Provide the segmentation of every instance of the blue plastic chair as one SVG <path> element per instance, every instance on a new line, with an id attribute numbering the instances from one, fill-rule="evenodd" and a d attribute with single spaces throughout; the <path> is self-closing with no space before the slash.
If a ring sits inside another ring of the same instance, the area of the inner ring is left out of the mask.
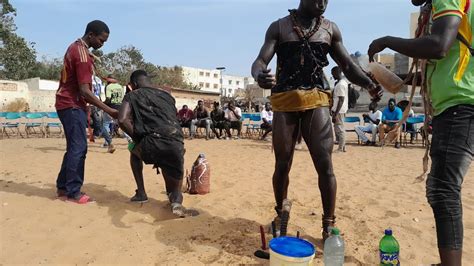
<path id="1" fill-rule="evenodd" d="M 402 132 L 405 146 L 408 144 L 407 137 L 408 134 L 414 134 L 417 141 L 418 137 L 418 134 L 421 134 L 420 129 L 417 128 L 417 124 L 423 124 L 425 119 L 425 116 L 423 115 L 420 116 L 410 117 L 407 118 L 406 122 L 403 126 L 403 130 Z M 408 126 L 409 124 L 414 125 L 408 129 L 409 128 Z"/>
<path id="2" fill-rule="evenodd" d="M 21 114 L 16 112 L 10 112 L 12 113 L 7 113 L 5 116 L 5 123 L 2 124 L 2 139 L 5 133 L 9 138 L 9 135 L 6 129 L 10 129 L 11 133 L 14 133 L 16 130 L 17 137 L 21 136 L 22 138 L 23 136 L 19 129 L 20 124 Z"/>
<path id="3" fill-rule="evenodd" d="M 44 114 L 42 113 L 30 113 L 26 115 L 27 122 L 25 124 L 25 128 L 26 136 L 29 137 L 29 135 L 33 133 L 37 133 L 35 129 L 35 128 L 39 128 L 41 133 L 44 138 L 45 136 L 44 126 L 44 122 L 43 120 Z"/>
<path id="4" fill-rule="evenodd" d="M 361 120 L 360 117 L 356 116 L 348 116 L 344 118 L 344 123 L 357 123 L 357 125 L 359 125 L 361 124 Z M 346 132 L 356 132 L 354 127 L 354 129 L 345 129 Z M 356 134 L 357 136 L 358 142 L 360 145 L 360 140 L 358 135 Z"/>
<path id="5" fill-rule="evenodd" d="M 45 136 L 48 137 L 52 134 L 51 133 L 50 129 L 53 128 L 58 128 L 60 136 L 63 137 L 63 133 L 62 126 L 61 122 L 59 121 L 59 117 L 57 113 L 55 112 L 51 112 L 47 113 L 47 118 L 50 120 L 55 120 L 59 122 L 52 122 L 48 121 L 45 126 Z"/>
<path id="6" fill-rule="evenodd" d="M 255 114 L 251 114 L 249 124 L 250 122 L 250 126 L 249 137 L 250 137 L 254 135 L 260 136 L 261 134 L 261 127 L 262 121 L 261 114 L 259 113 L 253 113 Z"/>
<path id="7" fill-rule="evenodd" d="M 241 120 L 242 124 L 242 129 L 246 128 L 245 129 L 245 133 L 248 137 L 250 129 L 251 128 L 250 121 L 251 114 L 249 113 L 242 113 L 242 116 L 240 120 Z"/>

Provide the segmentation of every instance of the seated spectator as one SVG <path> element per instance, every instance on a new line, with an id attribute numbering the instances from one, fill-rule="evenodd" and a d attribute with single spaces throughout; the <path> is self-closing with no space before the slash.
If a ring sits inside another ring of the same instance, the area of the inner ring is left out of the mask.
<path id="1" fill-rule="evenodd" d="M 377 103 L 373 102 L 369 104 L 369 109 L 370 113 L 362 115 L 364 119 L 364 122 L 368 120 L 369 124 L 361 126 L 355 126 L 355 130 L 357 134 L 362 141 L 365 145 L 375 145 L 376 138 L 377 136 L 378 126 L 380 123 L 382 119 L 382 113 L 380 110 L 376 110 L 377 106 Z M 370 141 L 366 135 L 365 133 L 371 133 L 372 135 L 372 140 Z"/>
<path id="2" fill-rule="evenodd" d="M 242 123 L 241 119 L 242 113 L 240 108 L 235 106 L 235 105 L 231 100 L 228 104 L 228 107 L 225 112 L 225 119 L 230 122 L 230 127 L 231 129 L 235 129 L 239 132 L 236 138 L 240 138 L 241 136 Z"/>
<path id="3" fill-rule="evenodd" d="M 225 118 L 225 112 L 220 108 L 219 103 L 220 102 L 214 102 L 213 106 L 213 110 L 210 115 L 212 123 L 211 128 L 213 132 L 218 139 L 221 139 L 223 136 L 222 132 L 224 129 L 227 134 L 226 140 L 227 139 L 231 138 L 230 127 L 229 129 L 230 124 Z M 216 130 L 219 129 L 219 132 Z"/>
<path id="4" fill-rule="evenodd" d="M 190 129 L 192 120 L 194 115 L 193 111 L 189 109 L 187 105 L 183 105 L 182 109 L 179 110 L 177 116 L 180 123 L 180 126 L 186 128 Z"/>
<path id="5" fill-rule="evenodd" d="M 405 130 L 410 132 L 410 144 L 413 144 L 416 134 L 416 125 L 411 123 L 406 122 L 406 128 Z M 413 110 L 414 109 L 410 109 L 408 117 L 414 117 L 415 115 L 415 114 Z"/>
<path id="6" fill-rule="evenodd" d="M 272 127 L 273 113 L 271 105 L 269 102 L 267 102 L 264 109 L 261 113 L 262 120 L 263 122 L 261 125 L 261 129 L 265 131 L 263 135 L 262 136 L 262 140 L 266 140 L 265 139 L 270 132 L 272 131 Z"/>
<path id="7" fill-rule="evenodd" d="M 400 148 L 399 135 L 400 137 L 400 126 L 395 132 L 391 130 L 396 128 L 399 122 L 402 118 L 402 110 L 396 106 L 396 102 L 395 99 L 391 98 L 388 103 L 388 107 L 385 108 L 382 113 L 382 122 L 379 126 L 379 137 L 382 145 L 384 144 L 385 132 L 390 132 L 388 133 L 394 134 L 390 138 L 389 142 L 395 140 L 395 148 Z"/>
<path id="8" fill-rule="evenodd" d="M 211 125 L 210 113 L 204 105 L 203 101 L 199 99 L 198 104 L 194 110 L 193 115 L 193 119 L 191 123 L 191 130 L 190 139 L 194 138 L 196 133 L 197 127 L 204 127 L 206 131 L 206 135 L 205 137 L 208 141 Z"/>

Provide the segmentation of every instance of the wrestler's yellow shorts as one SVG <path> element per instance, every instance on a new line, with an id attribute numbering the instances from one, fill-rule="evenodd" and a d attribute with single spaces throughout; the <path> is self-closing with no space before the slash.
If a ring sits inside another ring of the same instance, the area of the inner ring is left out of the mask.
<path id="1" fill-rule="evenodd" d="M 327 107 L 331 105 L 332 95 L 330 91 L 324 91 L 317 89 L 304 90 L 302 89 L 298 89 L 279 93 L 273 93 L 270 97 L 270 101 L 272 105 L 273 111 L 284 112 L 295 112 L 308 110 L 317 108 L 322 107 Z"/>

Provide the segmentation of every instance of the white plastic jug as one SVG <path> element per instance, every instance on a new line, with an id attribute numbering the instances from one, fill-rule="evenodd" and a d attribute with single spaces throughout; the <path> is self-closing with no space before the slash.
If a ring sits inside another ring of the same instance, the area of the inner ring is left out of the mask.
<path id="1" fill-rule="evenodd" d="M 270 266 L 302 266 L 313 265 L 313 262 L 315 254 L 315 249 L 313 244 L 305 240 L 293 237 L 279 237 L 271 240 L 269 245 L 270 249 Z"/>

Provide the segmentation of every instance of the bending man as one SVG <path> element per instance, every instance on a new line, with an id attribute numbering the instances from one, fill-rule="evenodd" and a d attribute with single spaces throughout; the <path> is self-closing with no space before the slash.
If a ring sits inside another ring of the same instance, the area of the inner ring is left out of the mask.
<path id="1" fill-rule="evenodd" d="M 185 208 L 182 206 L 183 198 L 181 191 L 183 176 L 184 151 L 183 134 L 178 120 L 176 114 L 175 99 L 167 92 L 158 88 L 154 88 L 146 72 L 142 70 L 137 70 L 131 74 L 130 80 L 130 84 L 133 90 L 124 97 L 119 114 L 119 125 L 134 140 L 134 145 L 130 145 L 130 162 L 132 170 L 137 186 L 136 194 L 130 200 L 134 202 L 146 202 L 148 199 L 145 190 L 143 176 L 143 161 L 146 164 L 153 164 L 156 169 L 161 168 L 165 183 L 166 190 L 173 214 L 181 217 L 185 217 Z"/>

